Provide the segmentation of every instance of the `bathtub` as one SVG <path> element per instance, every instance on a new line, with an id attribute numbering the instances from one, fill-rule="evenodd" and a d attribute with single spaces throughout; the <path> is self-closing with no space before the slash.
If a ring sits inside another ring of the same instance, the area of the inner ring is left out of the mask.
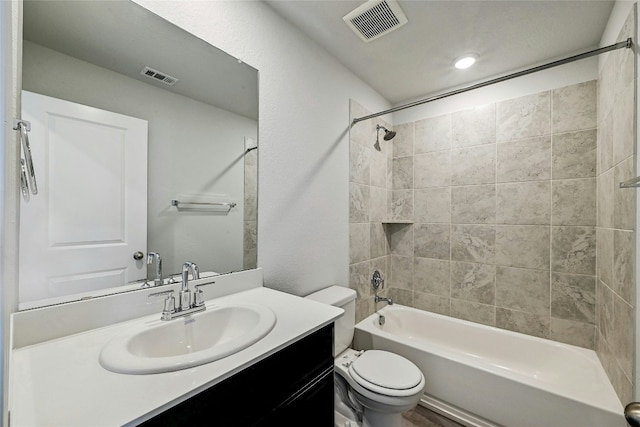
<path id="1" fill-rule="evenodd" d="M 392 351 L 414 362 L 424 373 L 427 383 L 421 404 L 467 426 L 554 427 L 572 426 L 615 427 L 626 427 L 622 406 L 595 353 L 586 349 L 448 317 L 398 305 L 391 305 L 378 311 L 385 316 L 384 326 L 379 325 L 377 313 L 356 324 L 354 347 L 358 349 L 376 349 Z"/>

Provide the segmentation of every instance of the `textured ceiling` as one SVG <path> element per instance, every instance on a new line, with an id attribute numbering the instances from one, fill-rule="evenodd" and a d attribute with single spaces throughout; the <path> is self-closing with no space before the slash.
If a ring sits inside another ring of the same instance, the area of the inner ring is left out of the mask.
<path id="1" fill-rule="evenodd" d="M 591 49 L 597 47 L 613 7 L 614 1 L 454 1 L 398 0 L 408 19 L 408 23 L 395 31 L 369 43 L 362 42 L 343 22 L 342 17 L 365 2 L 338 0 L 324 1 L 310 0 L 286 1 L 264 0 L 271 8 L 322 46 L 348 68 L 394 104 L 486 79 Z M 478 55 L 478 62 L 469 70 L 457 70 L 451 66 L 454 59 L 466 53 Z"/>

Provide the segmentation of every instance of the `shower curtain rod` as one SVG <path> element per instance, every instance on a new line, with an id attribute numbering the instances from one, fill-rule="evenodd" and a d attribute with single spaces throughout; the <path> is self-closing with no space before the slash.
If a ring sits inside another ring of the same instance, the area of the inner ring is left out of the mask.
<path id="1" fill-rule="evenodd" d="M 477 89 L 505 81 L 537 72 L 583 59 L 611 51 L 623 48 L 630 48 L 634 45 L 632 38 L 628 38 L 626 41 L 620 42 L 607 46 L 589 51 L 545 64 L 527 69 L 466 87 L 450 91 L 442 94 L 436 95 L 420 100 L 388 109 L 380 112 L 353 119 L 351 126 L 359 122 L 424 104 L 462 93 Z"/>

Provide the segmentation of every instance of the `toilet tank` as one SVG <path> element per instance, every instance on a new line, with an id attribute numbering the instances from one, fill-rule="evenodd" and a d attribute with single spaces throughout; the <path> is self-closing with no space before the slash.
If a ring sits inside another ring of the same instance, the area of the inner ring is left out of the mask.
<path id="1" fill-rule="evenodd" d="M 353 338 L 355 323 L 355 306 L 356 292 L 352 289 L 340 286 L 331 286 L 308 295 L 306 298 L 322 303 L 338 307 L 344 309 L 344 314 L 335 321 L 334 350 L 334 356 L 339 354 L 349 347 Z"/>

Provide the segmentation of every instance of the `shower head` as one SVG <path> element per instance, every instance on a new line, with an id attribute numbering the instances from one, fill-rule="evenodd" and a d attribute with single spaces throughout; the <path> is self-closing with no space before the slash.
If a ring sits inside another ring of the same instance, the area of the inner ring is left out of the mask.
<path id="1" fill-rule="evenodd" d="M 382 126 L 378 125 L 377 125 L 376 129 L 378 133 L 380 129 L 383 129 L 385 132 L 385 134 L 383 138 L 386 141 L 388 141 L 392 139 L 396 136 L 396 132 L 395 131 L 391 131 Z"/>

